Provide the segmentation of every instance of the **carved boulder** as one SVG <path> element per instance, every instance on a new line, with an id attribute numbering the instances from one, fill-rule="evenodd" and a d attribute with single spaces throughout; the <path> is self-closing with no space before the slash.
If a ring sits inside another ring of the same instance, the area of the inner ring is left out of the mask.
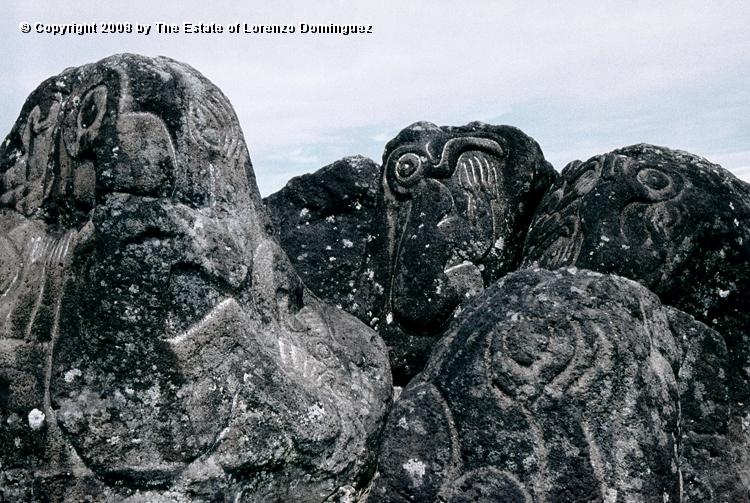
<path id="1" fill-rule="evenodd" d="M 727 344 L 729 362 L 728 373 L 734 455 L 750 468 L 750 430 L 745 426 L 750 409 L 750 298 L 746 293 L 750 287 L 750 186 L 719 166 L 689 153 L 641 143 L 589 159 L 570 163 L 542 200 L 526 240 L 523 264 L 551 269 L 563 266 L 575 266 L 628 277 L 644 285 L 658 295 L 663 303 L 684 311 L 722 334 Z M 750 469 L 746 468 L 742 472 L 746 483 L 750 485 Z"/>
<path id="2" fill-rule="evenodd" d="M 383 197 L 374 226 L 373 239 L 367 251 L 358 284 L 357 304 L 351 311 L 378 329 L 388 346 L 395 383 L 403 385 L 424 366 L 432 347 L 457 311 L 469 300 L 519 264 L 525 233 L 541 196 L 554 179 L 555 173 L 535 141 L 516 128 L 475 123 L 459 127 L 440 127 L 420 121 L 403 130 L 385 146 L 382 170 Z"/>
<path id="3" fill-rule="evenodd" d="M 67 71 L 44 82 L 28 99 L 15 126 L 0 148 L 0 324 L 0 490 L 5 501 L 275 501 L 322 502 L 336 494 L 357 494 L 374 469 L 375 448 L 392 391 L 385 347 L 377 334 L 350 315 L 321 303 L 304 287 L 272 235 L 237 118 L 224 94 L 192 68 L 169 59 L 121 55 Z"/>
<path id="4" fill-rule="evenodd" d="M 528 269 L 509 274 L 484 292 L 458 317 L 436 347 L 425 370 L 408 384 L 390 412 L 380 456 L 379 472 L 366 502 L 511 502 L 749 501 L 729 445 L 726 348 L 719 334 L 687 315 L 662 305 L 656 296 L 637 283 L 620 277 L 572 268 L 553 271 Z"/>

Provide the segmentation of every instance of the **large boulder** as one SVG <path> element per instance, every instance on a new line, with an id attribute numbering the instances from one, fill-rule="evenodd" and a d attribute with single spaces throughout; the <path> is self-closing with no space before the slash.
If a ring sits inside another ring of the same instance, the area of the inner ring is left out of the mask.
<path id="1" fill-rule="evenodd" d="M 273 501 L 322 502 L 336 495 L 356 495 L 373 473 L 376 448 L 392 389 L 385 347 L 376 333 L 345 312 L 323 304 L 305 288 L 271 234 L 237 117 L 225 96 L 193 68 L 169 59 L 121 55 L 67 71 L 44 82 L 28 99 L 0 151 L 0 314 L 0 491 L 5 501 Z"/>
<path id="2" fill-rule="evenodd" d="M 378 329 L 387 344 L 395 382 L 403 385 L 424 366 L 432 347 L 457 311 L 469 300 L 519 264 L 525 235 L 539 200 L 555 178 L 553 167 L 545 160 L 538 144 L 518 129 L 508 126 L 495 126 L 476 122 L 460 127 L 438 127 L 428 122 L 418 122 L 401 131 L 385 148 L 382 170 L 382 198 L 373 227 L 375 237 L 368 247 L 352 312 Z"/>
<path id="3" fill-rule="evenodd" d="M 524 265 L 551 268 L 572 266 L 621 275 L 637 281 L 657 294 L 663 303 L 684 311 L 721 333 L 729 351 L 729 397 L 732 404 L 731 430 L 735 432 L 733 447 L 736 457 L 744 459 L 743 479 L 750 486 L 750 430 L 746 426 L 750 411 L 750 298 L 747 294 L 750 286 L 750 186 L 719 166 L 689 153 L 640 143 L 580 162 L 571 162 L 545 196 L 535 216 L 525 244 Z"/>
<path id="4" fill-rule="evenodd" d="M 406 386 L 389 415 L 379 462 L 379 472 L 366 502 L 530 502 L 711 501 L 748 501 L 729 442 L 725 345 L 719 334 L 687 315 L 662 305 L 657 297 L 639 284 L 620 277 L 572 268 L 554 271 L 528 269 L 509 274 L 483 293 L 453 323 L 451 329 L 436 347 L 425 370 Z"/>
<path id="5" fill-rule="evenodd" d="M 380 191 L 380 166 L 367 157 L 353 156 L 344 158 L 313 173 L 293 178 L 279 191 L 263 199 L 273 223 L 277 240 L 288 256 L 305 285 L 323 300 L 351 312 L 360 270 L 368 242 L 373 239 L 372 226 Z"/>

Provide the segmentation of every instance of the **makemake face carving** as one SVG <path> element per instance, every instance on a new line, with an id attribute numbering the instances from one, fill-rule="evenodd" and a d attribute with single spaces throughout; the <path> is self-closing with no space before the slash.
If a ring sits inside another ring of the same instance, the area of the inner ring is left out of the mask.
<path id="1" fill-rule="evenodd" d="M 634 278 L 653 289 L 671 268 L 674 257 L 682 242 L 686 209 L 683 203 L 686 183 L 677 165 L 667 163 L 657 164 L 613 154 L 608 154 L 592 158 L 584 163 L 577 161 L 568 165 L 557 185 L 546 195 L 527 239 L 526 260 L 551 269 L 572 264 L 598 270 L 603 270 Z"/>

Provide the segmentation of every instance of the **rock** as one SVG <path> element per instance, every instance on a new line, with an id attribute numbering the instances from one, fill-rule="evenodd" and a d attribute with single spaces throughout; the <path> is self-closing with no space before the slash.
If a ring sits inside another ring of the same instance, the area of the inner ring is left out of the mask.
<path id="1" fill-rule="evenodd" d="M 687 315 L 662 305 L 655 295 L 636 283 L 623 278 L 573 268 L 554 271 L 528 269 L 509 274 L 487 290 L 458 317 L 434 351 L 425 370 L 409 383 L 390 412 L 380 456 L 379 472 L 366 502 L 456 502 L 710 501 L 747 501 L 731 451 L 720 449 L 728 444 L 725 365 L 726 349 L 719 334 Z M 681 499 L 681 480 L 685 481 L 685 499 Z"/>
<path id="2" fill-rule="evenodd" d="M 67 71 L 43 83 L 28 99 L 15 126 L 0 148 L 0 266 L 2 330 L 0 339 L 0 491 L 6 501 L 271 501 L 322 502 L 334 494 L 360 491 L 374 471 L 375 453 L 392 390 L 385 347 L 376 333 L 345 312 L 323 304 L 303 286 L 284 253 L 271 237 L 271 222 L 264 212 L 238 119 L 225 96 L 194 69 L 169 59 L 121 55 Z"/>
<path id="3" fill-rule="evenodd" d="M 277 240 L 290 259 L 303 282 L 311 291 L 327 302 L 350 311 L 357 288 L 356 284 L 368 241 L 373 239 L 371 227 L 375 213 L 380 185 L 380 167 L 370 159 L 360 156 L 344 158 L 313 173 L 293 178 L 279 191 L 263 200 L 275 227 Z"/>
<path id="4" fill-rule="evenodd" d="M 405 129 L 385 146 L 382 172 L 383 200 L 378 210 L 373 235 L 358 284 L 356 303 L 351 309 L 359 318 L 377 327 L 387 345 L 396 384 L 403 385 L 423 367 L 433 346 L 456 311 L 470 299 L 519 264 L 525 233 L 541 196 L 554 179 L 555 173 L 536 142 L 518 129 L 508 126 L 494 126 L 476 122 L 460 127 L 438 127 L 430 123 L 418 122 Z"/>
<path id="5" fill-rule="evenodd" d="M 733 425 L 730 419 L 736 412 L 729 400 L 729 386 L 730 364 L 725 343 L 720 334 L 697 321 L 689 314 L 667 307 L 667 319 L 680 349 L 681 357 L 678 375 L 678 388 L 680 399 L 680 418 L 679 464 L 681 471 L 683 494 L 682 502 L 733 502 L 748 501 L 748 481 L 743 479 L 744 461 L 738 440 L 743 435 Z"/>
<path id="6" fill-rule="evenodd" d="M 729 397 L 733 409 L 730 430 L 739 432 L 733 439 L 736 455 L 744 459 L 743 480 L 750 487 L 750 431 L 744 425 L 750 412 L 750 298 L 745 294 L 750 287 L 750 186 L 720 167 L 692 154 L 641 143 L 589 159 L 570 163 L 540 204 L 525 245 L 524 265 L 551 268 L 572 266 L 621 275 L 637 281 L 657 294 L 664 303 L 687 313 L 721 333 L 729 351 Z"/>

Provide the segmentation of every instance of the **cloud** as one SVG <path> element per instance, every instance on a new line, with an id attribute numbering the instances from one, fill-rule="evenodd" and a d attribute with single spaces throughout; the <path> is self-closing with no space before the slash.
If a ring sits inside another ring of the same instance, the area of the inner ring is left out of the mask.
<path id="1" fill-rule="evenodd" d="M 56 1 L 25 1 L 9 8 L 0 48 L 1 90 L 0 127 L 9 130 L 26 97 L 38 83 L 66 67 L 80 65 L 119 52 L 165 55 L 191 64 L 221 88 L 237 110 L 263 192 L 267 193 L 283 162 L 298 169 L 317 169 L 312 164 L 332 162 L 335 156 L 361 153 L 378 159 L 386 142 L 402 128 L 418 120 L 457 125 L 475 120 L 516 125 L 537 139 L 556 165 L 638 141 L 659 142 L 675 148 L 696 149 L 698 154 L 750 150 L 747 137 L 750 100 L 745 92 L 750 70 L 750 2 L 643 2 L 603 0 L 562 3 L 462 0 L 395 2 L 292 1 L 268 3 L 203 2 L 131 2 L 105 5 L 91 0 L 71 0 L 62 10 Z M 372 35 L 305 34 L 283 35 L 221 34 L 71 37 L 65 38 L 19 33 L 18 22 L 78 22 L 82 20 L 178 23 L 189 22 L 288 24 L 372 24 Z"/>

